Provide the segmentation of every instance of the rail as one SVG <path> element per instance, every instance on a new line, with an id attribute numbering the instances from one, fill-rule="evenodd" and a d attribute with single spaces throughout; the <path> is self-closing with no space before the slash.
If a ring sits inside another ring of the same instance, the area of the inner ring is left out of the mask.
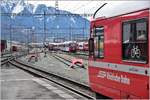
<path id="1" fill-rule="evenodd" d="M 66 52 L 62 53 L 70 56 L 71 56 L 80 58 L 85 60 L 89 60 L 88 59 L 89 54 L 85 53 L 78 52 L 74 53 L 69 53 L 71 52 L 67 53 L 68 52 L 64 53 Z"/>
<path id="2" fill-rule="evenodd" d="M 9 57 L 1 60 L 1 65 L 3 65 L 7 63 L 8 63 L 9 60 L 13 60 L 15 58 L 13 57 Z"/>
<path id="3" fill-rule="evenodd" d="M 70 59 L 67 59 L 60 56 L 56 54 L 52 54 L 54 55 L 52 56 L 61 62 L 67 65 L 68 66 L 72 65 L 72 62 Z M 81 67 L 85 69 L 87 69 L 85 67 L 79 64 L 76 64 L 72 66 L 77 67 Z"/>
<path id="4" fill-rule="evenodd" d="M 57 75 L 53 73 L 43 70 L 42 70 L 38 68 L 36 68 L 30 65 L 23 62 L 16 60 L 12 60 L 14 61 L 9 61 L 11 64 L 19 68 L 27 71 L 31 73 L 35 74 L 39 76 L 55 83 L 56 84 L 61 85 L 61 86 L 70 90 L 88 99 L 95 99 L 95 95 L 93 91 L 91 90 L 89 86 L 75 81 L 71 79 Z"/>
<path id="5" fill-rule="evenodd" d="M 14 59 L 19 58 L 25 55 L 27 54 L 25 54 L 13 55 L 9 53 L 9 55 L 5 56 L 7 55 L 3 56 L 5 55 L 1 56 L 0 60 L 1 58 L 1 65 L 3 65 Z M 7 52 L 7 54 L 8 54 L 8 53 Z"/>

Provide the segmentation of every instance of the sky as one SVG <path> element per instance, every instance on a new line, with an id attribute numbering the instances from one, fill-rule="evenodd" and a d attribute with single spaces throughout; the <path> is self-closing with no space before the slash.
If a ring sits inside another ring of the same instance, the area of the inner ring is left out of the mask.
<path id="1" fill-rule="evenodd" d="M 69 12 L 77 14 L 94 14 L 95 11 L 102 5 L 107 2 L 115 2 L 113 1 L 97 0 L 60 0 L 58 1 L 59 9 L 62 10 L 69 11 Z M 26 2 L 34 5 L 35 6 L 39 4 L 45 4 L 47 6 L 55 7 L 55 0 L 26 0 Z M 92 19 L 92 16 L 87 17 L 83 16 L 84 17 L 89 20 Z M 116 1 L 119 2 L 121 1 Z"/>
<path id="2" fill-rule="evenodd" d="M 105 1 L 100 1 L 86 0 L 81 1 L 77 0 L 68 1 L 62 0 L 63 1 L 58 1 L 59 5 L 59 9 L 62 10 L 71 11 L 69 12 L 81 14 L 86 13 L 93 13 L 98 7 L 102 5 Z M 46 4 L 44 5 L 55 7 L 55 1 L 53 0 L 43 0 L 39 1 L 39 0 L 38 1 L 32 0 L 34 1 L 28 0 L 27 2 L 35 5 L 42 4 Z"/>
<path id="3" fill-rule="evenodd" d="M 121 6 L 122 10 L 121 8 L 120 11 L 126 10 L 127 7 L 128 9 L 127 5 L 131 6 L 132 9 L 137 8 L 140 6 L 141 6 L 142 3 L 146 1 L 147 2 L 143 4 L 146 5 L 148 5 L 150 7 L 150 1 L 146 0 L 144 1 L 145 0 L 132 0 L 128 1 L 124 0 L 58 0 L 59 9 L 62 10 L 68 11 L 72 13 L 81 14 L 85 14 L 83 13 L 90 14 L 94 14 L 95 11 L 101 6 L 105 3 L 109 3 L 107 5 L 103 7 L 103 8 L 101 11 L 102 13 L 103 15 L 106 11 L 107 13 L 110 12 L 113 8 L 113 11 L 119 10 L 120 7 L 118 5 L 120 4 L 126 5 L 122 7 Z M 25 0 L 26 2 L 34 5 L 35 6 L 39 4 L 45 4 L 47 6 L 55 7 L 55 0 Z M 106 7 L 106 6 L 108 7 L 109 5 L 109 11 L 108 11 L 107 7 L 105 10 L 104 8 Z M 110 13 L 112 14 L 115 12 Z M 92 17 L 87 18 L 89 19 Z M 118 7 L 117 9 L 116 7 L 118 6 Z M 103 10 L 104 9 L 104 10 L 105 11 L 102 11 Z M 147 3 L 148 1 L 148 4 Z"/>

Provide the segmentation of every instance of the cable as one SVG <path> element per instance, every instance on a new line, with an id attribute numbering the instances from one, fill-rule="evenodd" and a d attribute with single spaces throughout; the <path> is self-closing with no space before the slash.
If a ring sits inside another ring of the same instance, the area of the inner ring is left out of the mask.
<path id="1" fill-rule="evenodd" d="M 98 8 L 95 12 L 93 16 L 93 19 L 95 19 L 95 16 L 99 10 L 107 4 L 108 3 L 104 3 L 103 5 Z"/>
<path id="2" fill-rule="evenodd" d="M 93 0 L 91 0 L 87 3 L 82 5 L 74 10 L 72 11 L 74 12 L 90 4 Z"/>

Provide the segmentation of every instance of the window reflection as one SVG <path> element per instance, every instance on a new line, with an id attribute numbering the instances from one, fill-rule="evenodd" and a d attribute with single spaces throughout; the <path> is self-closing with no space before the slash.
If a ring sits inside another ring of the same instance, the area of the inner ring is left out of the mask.
<path id="1" fill-rule="evenodd" d="M 140 61 L 146 62 L 148 57 L 147 58 L 148 52 L 148 44 L 147 37 L 148 33 L 146 32 L 148 32 L 147 27 L 147 20 L 145 19 L 140 19 L 138 20 L 126 22 L 123 23 L 123 59 L 125 60 Z"/>
<path id="2" fill-rule="evenodd" d="M 102 27 L 98 27 L 100 28 L 95 28 L 95 34 L 94 38 L 95 50 L 95 57 L 101 58 L 104 57 L 104 28 Z"/>

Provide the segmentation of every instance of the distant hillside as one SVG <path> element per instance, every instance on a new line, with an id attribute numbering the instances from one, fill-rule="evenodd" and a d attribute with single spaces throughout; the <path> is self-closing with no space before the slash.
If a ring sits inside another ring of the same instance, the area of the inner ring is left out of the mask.
<path id="1" fill-rule="evenodd" d="M 45 21 L 45 25 L 46 33 L 47 38 L 54 37 L 69 39 L 72 34 L 72 38 L 74 38 L 78 36 L 88 36 L 89 32 L 89 21 L 86 19 L 78 15 L 74 16 L 71 15 L 72 13 L 66 11 L 60 10 L 56 10 L 55 8 L 51 7 L 47 7 L 47 6 L 43 4 L 39 4 L 38 6 L 35 6 L 31 4 L 27 4 L 22 0 L 19 1 L 14 3 L 15 2 L 2 2 L 0 5 L 2 15 L 1 18 L 1 38 L 8 39 L 10 38 L 10 32 L 12 35 L 12 39 L 14 40 L 23 41 L 27 41 L 27 34 L 31 34 L 29 35 L 32 36 L 31 33 L 35 33 L 34 37 L 35 35 L 36 40 L 41 41 L 43 41 L 44 35 L 44 21 Z M 32 32 L 28 30 L 29 31 L 22 29 L 32 29 Z M 16 13 L 19 15 L 14 15 L 14 16 L 10 13 Z M 44 13 L 45 11 L 46 15 L 44 17 Z M 9 29 L 11 25 L 11 32 Z M 28 37 L 29 41 L 31 38 Z M 55 15 L 57 14 L 62 14 L 60 15 Z"/>

